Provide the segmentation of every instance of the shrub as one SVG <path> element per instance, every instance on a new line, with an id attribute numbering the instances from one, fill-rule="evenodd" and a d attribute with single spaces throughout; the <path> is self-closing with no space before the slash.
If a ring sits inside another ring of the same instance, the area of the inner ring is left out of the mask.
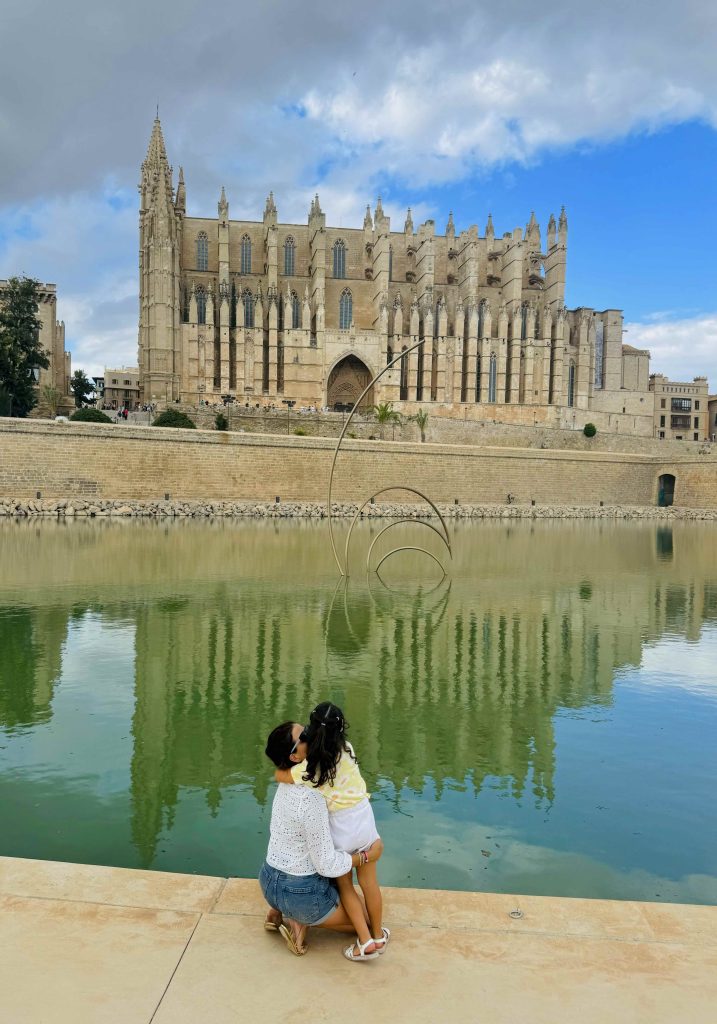
<path id="1" fill-rule="evenodd" d="M 162 427 L 172 427 L 190 429 L 196 429 L 196 425 L 187 415 L 176 409 L 169 408 L 156 417 L 152 425 Z"/>
<path id="2" fill-rule="evenodd" d="M 586 423 L 583 429 L 583 432 L 586 437 L 593 437 L 597 432 L 596 426 L 592 423 Z"/>
<path id="3" fill-rule="evenodd" d="M 84 422 L 111 423 L 112 421 L 104 412 L 96 408 L 91 407 L 76 409 L 69 418 L 74 422 Z"/>
<path id="4" fill-rule="evenodd" d="M 216 430 L 220 431 L 224 431 L 228 430 L 229 422 L 226 416 L 222 412 L 218 412 L 215 417 L 215 426 Z"/>
<path id="5" fill-rule="evenodd" d="M 305 436 L 307 435 L 307 431 L 300 427 L 298 427 L 294 429 L 293 433 L 298 436 Z"/>

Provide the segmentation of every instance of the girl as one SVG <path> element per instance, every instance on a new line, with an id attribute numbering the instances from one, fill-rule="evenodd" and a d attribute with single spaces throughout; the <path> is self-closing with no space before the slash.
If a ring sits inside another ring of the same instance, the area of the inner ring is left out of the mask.
<path id="1" fill-rule="evenodd" d="M 365 851 L 379 838 L 367 791 L 352 747 L 346 738 L 347 724 L 341 711 L 336 705 L 324 701 L 311 712 L 309 724 L 299 737 L 291 756 L 297 762 L 292 769 L 276 769 L 275 778 L 280 782 L 316 787 L 327 802 L 331 834 L 336 848 L 349 853 Z M 351 871 L 337 880 L 341 901 L 357 933 L 357 942 L 343 952 L 351 962 L 372 959 L 383 953 L 390 938 L 390 931 L 382 925 L 382 898 L 377 879 L 375 863 L 364 862 L 356 869 L 359 884 L 363 893 L 369 919 L 370 931 L 359 899 L 355 891 Z M 303 748 L 299 748 L 306 743 L 306 758 L 302 759 Z"/>

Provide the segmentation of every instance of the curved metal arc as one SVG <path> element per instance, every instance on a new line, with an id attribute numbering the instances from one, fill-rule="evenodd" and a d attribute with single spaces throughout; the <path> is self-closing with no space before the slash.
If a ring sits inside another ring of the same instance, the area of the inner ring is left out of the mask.
<path id="1" fill-rule="evenodd" d="M 337 458 L 342 442 L 350 424 L 364 397 L 378 380 L 401 359 L 417 348 L 425 344 L 426 338 L 423 338 L 401 352 L 382 368 L 366 387 L 357 400 L 346 421 L 338 438 L 332 461 L 329 477 L 327 503 L 327 510 L 328 526 L 331 545 L 335 560 L 341 574 L 345 576 L 345 571 L 341 564 L 336 547 L 333 532 L 331 501 L 333 477 Z"/>
<path id="2" fill-rule="evenodd" d="M 371 543 L 366 558 L 366 564 L 367 572 L 370 568 L 370 562 L 373 549 L 378 540 L 391 528 L 401 524 L 416 524 L 430 529 L 436 534 L 447 547 L 449 554 L 452 558 L 450 546 L 447 542 L 445 537 L 437 527 L 425 520 L 409 518 L 401 518 L 403 519 L 394 520 L 380 530 Z"/>
<path id="3" fill-rule="evenodd" d="M 443 540 L 452 558 L 452 554 L 449 534 L 445 521 L 434 502 L 424 493 L 413 487 L 401 485 L 390 485 L 375 492 L 365 500 L 357 509 L 352 519 L 347 535 L 345 545 L 343 574 L 348 576 L 349 560 L 349 548 L 352 532 L 361 514 L 372 498 L 392 490 L 403 490 L 419 496 L 428 503 L 435 512 L 439 519 L 443 528 Z M 409 522 L 421 522 L 421 520 L 410 519 Z"/>
<path id="4" fill-rule="evenodd" d="M 379 562 L 375 570 L 377 573 L 383 563 L 392 555 L 404 551 L 418 551 L 430 557 L 439 567 L 445 578 L 446 572 L 440 560 L 432 553 L 426 549 L 415 546 L 410 546 L 406 545 L 393 549 L 383 556 Z"/>

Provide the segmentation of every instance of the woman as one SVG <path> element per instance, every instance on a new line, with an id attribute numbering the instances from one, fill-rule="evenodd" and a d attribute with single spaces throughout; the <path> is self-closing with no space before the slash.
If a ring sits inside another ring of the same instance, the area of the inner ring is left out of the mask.
<path id="1" fill-rule="evenodd" d="M 306 953 L 305 935 L 308 925 L 352 932 L 353 928 L 340 902 L 337 887 L 330 881 L 365 863 L 374 863 L 381 855 L 383 848 L 380 839 L 365 853 L 349 854 L 335 849 L 331 837 L 325 799 L 313 788 L 280 783 L 272 805 L 269 848 L 258 879 L 270 908 L 265 924 L 266 929 L 280 931 L 291 951 L 297 955 Z M 306 758 L 306 744 L 302 739 L 303 725 L 287 722 L 274 729 L 267 740 L 266 754 L 278 768 L 287 769 Z"/>

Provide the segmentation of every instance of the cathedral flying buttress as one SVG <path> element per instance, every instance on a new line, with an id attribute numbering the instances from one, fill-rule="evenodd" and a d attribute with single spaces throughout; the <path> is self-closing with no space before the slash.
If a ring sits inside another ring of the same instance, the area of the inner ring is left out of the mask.
<path id="1" fill-rule="evenodd" d="M 533 212 L 527 224 L 497 237 L 490 214 L 482 236 L 475 225 L 458 232 L 451 212 L 442 236 L 431 219 L 415 227 L 409 208 L 401 231 L 394 231 L 379 196 L 373 211 L 368 205 L 361 228 L 329 227 L 318 194 L 310 202 L 306 224 L 280 224 L 274 194 L 269 193 L 261 221 L 231 221 L 226 191 L 221 187 L 215 218 L 187 217 L 186 186 L 181 168 L 175 190 L 160 123 L 156 118 L 141 175 L 139 364 L 142 401 L 198 403 L 232 397 L 236 402 L 265 405 L 291 399 L 300 406 L 352 408 L 366 384 L 393 359 L 422 339 L 425 343 L 396 361 L 364 399 L 366 405 L 387 401 L 406 414 L 423 407 L 442 417 L 579 427 L 590 420 L 603 429 L 652 435 L 652 409 L 649 398 L 649 353 L 623 345 L 622 311 L 565 308 L 568 220 L 564 209 L 550 217 L 544 237 Z"/>

